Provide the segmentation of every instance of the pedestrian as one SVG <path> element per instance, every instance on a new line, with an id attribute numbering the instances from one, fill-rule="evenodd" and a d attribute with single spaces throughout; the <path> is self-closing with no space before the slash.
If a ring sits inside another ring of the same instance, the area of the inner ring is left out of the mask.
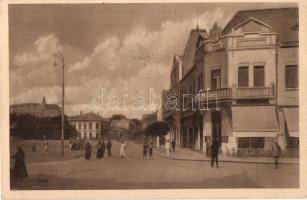
<path id="1" fill-rule="evenodd" d="M 12 173 L 13 177 L 19 179 L 27 178 L 28 176 L 28 174 L 24 160 L 25 158 L 25 154 L 22 148 L 18 146 L 16 154 L 13 156 L 11 157 L 15 159 L 15 161 Z"/>
<path id="2" fill-rule="evenodd" d="M 211 146 L 211 167 L 215 166 L 214 165 L 214 161 L 216 162 L 216 166 L 217 168 L 219 167 L 218 164 L 218 157 L 219 147 L 219 143 L 217 139 L 215 138 L 212 143 Z"/>
<path id="3" fill-rule="evenodd" d="M 168 140 L 166 140 L 165 145 L 166 153 L 166 155 L 169 159 L 170 155 L 170 141 Z"/>
<path id="4" fill-rule="evenodd" d="M 100 140 L 96 146 L 97 148 L 96 158 L 99 159 L 102 157 L 102 145 Z"/>
<path id="5" fill-rule="evenodd" d="M 210 157 L 210 142 L 208 138 L 206 141 L 206 156 L 209 157 Z"/>
<path id="6" fill-rule="evenodd" d="M 36 152 L 36 143 L 34 141 L 32 144 L 32 152 Z"/>
<path id="7" fill-rule="evenodd" d="M 175 152 L 175 148 L 176 144 L 175 138 L 174 137 L 171 143 L 173 152 Z"/>
<path id="8" fill-rule="evenodd" d="M 143 158 L 144 160 L 147 156 L 147 154 L 148 146 L 146 141 L 143 146 Z"/>
<path id="9" fill-rule="evenodd" d="M 101 157 L 104 158 L 104 156 L 106 145 L 105 147 L 105 142 L 103 139 L 101 146 L 101 150 L 102 154 Z"/>
<path id="10" fill-rule="evenodd" d="M 91 155 L 91 151 L 92 147 L 90 143 L 88 141 L 85 146 L 85 158 L 86 160 L 90 160 Z"/>
<path id="11" fill-rule="evenodd" d="M 278 160 L 281 155 L 281 148 L 277 141 L 278 140 L 274 141 L 273 148 L 273 157 L 275 165 L 275 169 L 279 168 L 278 167 Z"/>
<path id="12" fill-rule="evenodd" d="M 127 146 L 123 140 L 120 146 L 120 156 L 121 158 L 125 158 L 127 149 Z"/>
<path id="13" fill-rule="evenodd" d="M 111 157 L 112 155 L 111 151 L 112 147 L 112 141 L 111 143 L 110 139 L 108 139 L 107 143 L 106 147 L 107 145 L 108 156 Z"/>
<path id="14" fill-rule="evenodd" d="M 69 140 L 69 147 L 71 151 L 72 149 L 73 142 L 71 137 Z"/>
<path id="15" fill-rule="evenodd" d="M 152 158 L 153 152 L 153 148 L 152 150 L 153 146 L 153 143 L 151 139 L 148 147 L 149 151 L 149 159 Z"/>
<path id="16" fill-rule="evenodd" d="M 45 153 L 46 151 L 47 153 L 49 149 L 49 145 L 47 141 L 45 139 L 44 144 Z"/>

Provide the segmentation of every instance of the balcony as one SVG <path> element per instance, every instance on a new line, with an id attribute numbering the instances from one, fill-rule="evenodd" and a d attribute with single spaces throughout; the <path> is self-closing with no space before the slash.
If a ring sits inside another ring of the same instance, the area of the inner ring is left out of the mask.
<path id="1" fill-rule="evenodd" d="M 208 90 L 197 95 L 196 99 L 196 103 L 210 102 L 213 101 L 220 100 L 218 101 L 229 100 L 238 100 L 259 99 L 267 99 L 269 100 L 274 98 L 275 96 L 275 87 L 272 83 L 270 87 L 256 87 L 238 88 L 234 84 L 232 88 L 224 88 L 213 90 Z"/>

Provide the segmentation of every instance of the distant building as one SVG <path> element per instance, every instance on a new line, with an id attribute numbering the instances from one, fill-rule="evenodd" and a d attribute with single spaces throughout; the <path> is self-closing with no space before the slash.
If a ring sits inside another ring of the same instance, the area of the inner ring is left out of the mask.
<path id="1" fill-rule="evenodd" d="M 109 135 L 113 138 L 128 139 L 129 129 L 129 120 L 127 119 L 121 119 L 117 120 L 112 120 L 110 126 L 111 129 L 110 132 L 111 135 Z"/>
<path id="2" fill-rule="evenodd" d="M 91 112 L 92 113 L 88 113 L 84 114 L 82 112 L 78 115 L 69 117 L 68 120 L 71 125 L 77 129 L 78 135 L 79 138 L 98 139 L 103 138 L 104 134 L 103 135 L 102 125 L 104 121 L 107 121 L 99 115 Z"/>
<path id="3" fill-rule="evenodd" d="M 43 97 L 42 102 L 41 104 L 37 103 L 31 103 L 15 104 L 10 106 L 10 114 L 23 115 L 27 114 L 30 115 L 41 118 L 48 117 L 57 117 L 61 115 L 61 107 L 60 107 L 56 104 L 47 104 L 46 101 L 45 97 Z"/>

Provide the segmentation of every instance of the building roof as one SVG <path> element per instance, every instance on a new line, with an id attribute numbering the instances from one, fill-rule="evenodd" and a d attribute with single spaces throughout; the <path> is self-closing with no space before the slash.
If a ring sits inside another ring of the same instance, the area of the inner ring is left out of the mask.
<path id="1" fill-rule="evenodd" d="M 296 41 L 298 41 L 298 21 L 299 23 L 298 14 L 298 8 L 275 8 L 271 9 L 251 10 L 238 11 L 225 27 L 222 32 L 222 35 L 226 35 L 236 26 L 246 20 L 252 17 L 257 19 L 271 26 L 272 27 L 272 31 L 277 33 L 278 40 L 282 43 L 286 43 Z"/>
<path id="2" fill-rule="evenodd" d="M 73 121 L 94 121 L 98 120 L 100 121 L 105 119 L 99 115 L 95 113 L 90 112 L 90 113 L 75 115 L 77 116 L 72 116 L 68 117 L 68 120 Z"/>

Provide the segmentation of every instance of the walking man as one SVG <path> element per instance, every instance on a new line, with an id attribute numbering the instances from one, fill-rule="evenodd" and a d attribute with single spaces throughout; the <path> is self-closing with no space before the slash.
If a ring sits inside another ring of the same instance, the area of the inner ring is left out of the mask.
<path id="1" fill-rule="evenodd" d="M 176 144 L 175 138 L 173 138 L 172 143 L 172 148 L 173 152 L 175 152 L 175 148 Z"/>
<path id="2" fill-rule="evenodd" d="M 211 146 L 211 167 L 215 166 L 214 165 L 214 161 L 216 162 L 216 166 L 218 169 L 218 155 L 219 147 L 219 143 L 217 139 L 218 138 L 215 138 L 212 143 Z"/>
<path id="3" fill-rule="evenodd" d="M 111 157 L 112 156 L 111 151 L 112 145 L 112 143 L 109 138 L 107 142 L 107 146 L 108 156 Z"/>
<path id="4" fill-rule="evenodd" d="M 150 140 L 148 148 L 149 150 L 149 159 L 151 159 L 153 154 L 153 150 L 152 147 L 153 149 L 153 144 L 152 140 Z"/>
<path id="5" fill-rule="evenodd" d="M 275 165 L 275 169 L 279 168 L 278 167 L 278 160 L 281 154 L 281 148 L 277 141 L 278 140 L 274 141 L 273 148 L 273 156 Z"/>
<path id="6" fill-rule="evenodd" d="M 101 154 L 102 152 L 101 156 L 103 159 L 104 155 L 106 146 L 105 143 L 105 142 L 103 139 L 101 146 Z"/>
<path id="7" fill-rule="evenodd" d="M 92 148 L 90 143 L 88 141 L 85 146 L 85 158 L 86 160 L 90 160 L 91 154 L 91 150 Z"/>

